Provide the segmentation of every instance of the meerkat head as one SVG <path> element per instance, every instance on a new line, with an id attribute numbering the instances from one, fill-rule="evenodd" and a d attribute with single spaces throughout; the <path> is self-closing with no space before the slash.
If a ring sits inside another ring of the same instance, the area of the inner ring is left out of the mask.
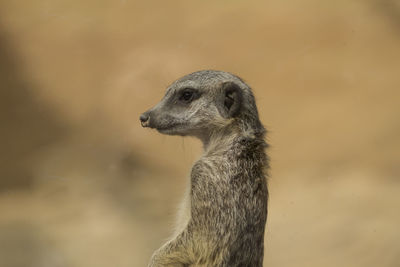
<path id="1" fill-rule="evenodd" d="M 244 131 L 253 131 L 253 135 L 258 131 L 264 132 L 264 129 L 260 123 L 254 97 L 249 86 L 236 76 L 230 73 L 219 71 L 206 70 L 192 73 L 185 76 L 171 84 L 167 89 L 166 93 L 162 100 L 155 106 L 141 115 L 140 120 L 143 127 L 155 128 L 161 133 L 170 135 L 195 136 L 201 139 L 211 135 L 214 131 L 223 129 L 231 125 L 235 124 Z"/>

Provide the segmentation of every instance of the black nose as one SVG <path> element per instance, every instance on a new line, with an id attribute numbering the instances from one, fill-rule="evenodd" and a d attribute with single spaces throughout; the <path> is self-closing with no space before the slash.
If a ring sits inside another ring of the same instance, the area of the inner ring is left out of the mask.
<path id="1" fill-rule="evenodd" d="M 140 117 L 140 121 L 143 123 L 148 121 L 149 117 L 147 114 L 141 114 Z"/>
<path id="2" fill-rule="evenodd" d="M 148 112 L 146 112 L 140 115 L 140 119 L 142 127 L 149 127 L 149 119 L 150 117 Z"/>

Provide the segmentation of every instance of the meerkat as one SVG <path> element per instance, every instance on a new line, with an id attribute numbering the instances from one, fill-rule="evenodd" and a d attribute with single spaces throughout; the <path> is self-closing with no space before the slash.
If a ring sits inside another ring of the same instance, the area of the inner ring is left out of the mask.
<path id="1" fill-rule="evenodd" d="M 165 96 L 158 104 L 140 116 L 141 126 L 157 129 L 161 134 L 197 137 L 203 142 L 204 153 L 191 169 L 190 182 L 186 198 L 183 204 L 184 210 L 178 227 L 173 237 L 152 255 L 149 267 L 173 266 L 180 267 L 192 266 L 223 267 L 245 266 L 258 267 L 263 266 L 264 242 L 264 235 L 267 216 L 267 206 L 268 198 L 267 179 L 268 159 L 265 152 L 267 145 L 265 138 L 266 131 L 259 118 L 254 96 L 251 89 L 242 79 L 228 72 L 209 70 L 205 70 L 189 74 L 172 83 L 167 89 Z"/>

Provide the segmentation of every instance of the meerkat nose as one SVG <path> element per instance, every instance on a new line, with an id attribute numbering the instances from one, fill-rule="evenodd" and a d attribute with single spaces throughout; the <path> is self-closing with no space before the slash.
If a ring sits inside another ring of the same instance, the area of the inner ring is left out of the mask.
<path id="1" fill-rule="evenodd" d="M 140 119 L 142 127 L 148 127 L 149 115 L 145 113 L 144 113 L 140 115 Z"/>

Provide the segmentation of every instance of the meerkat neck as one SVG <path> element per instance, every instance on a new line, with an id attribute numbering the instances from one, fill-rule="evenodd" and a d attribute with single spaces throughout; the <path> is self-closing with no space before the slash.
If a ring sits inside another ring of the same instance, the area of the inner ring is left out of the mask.
<path id="1" fill-rule="evenodd" d="M 228 127 L 216 130 L 207 135 L 204 135 L 203 138 L 200 138 L 203 143 L 203 147 L 205 154 L 214 151 L 219 151 L 223 152 L 225 150 L 229 150 L 235 141 L 240 137 L 244 137 L 250 139 L 257 138 L 253 131 L 251 131 L 246 128 L 239 127 L 237 124 L 233 124 Z"/>
<path id="2" fill-rule="evenodd" d="M 227 149 L 234 139 L 240 135 L 237 133 L 232 133 L 232 134 L 228 136 L 221 134 L 214 134 L 209 138 L 203 141 L 203 149 L 205 153 L 210 152 L 216 150 L 220 150 L 219 148 Z"/>

